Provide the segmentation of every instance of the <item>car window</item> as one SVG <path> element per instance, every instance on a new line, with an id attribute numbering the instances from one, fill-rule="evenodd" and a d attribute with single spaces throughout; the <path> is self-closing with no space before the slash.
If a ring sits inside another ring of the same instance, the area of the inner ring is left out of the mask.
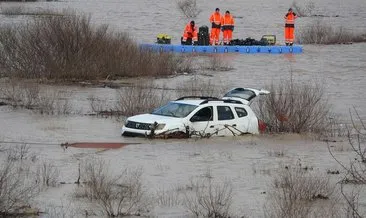
<path id="1" fill-rule="evenodd" d="M 197 107 L 196 105 L 192 105 L 174 102 L 171 102 L 166 105 L 152 112 L 152 114 L 165 116 L 169 116 L 182 118 L 187 116 Z"/>
<path id="2" fill-rule="evenodd" d="M 235 107 L 235 110 L 239 118 L 240 117 L 244 117 L 248 115 L 247 111 L 243 108 L 239 107 Z"/>
<path id="3" fill-rule="evenodd" d="M 201 109 L 193 115 L 191 119 L 189 120 L 192 122 L 197 122 L 208 121 L 212 121 L 213 119 L 213 108 L 214 107 L 210 106 Z"/>
<path id="4" fill-rule="evenodd" d="M 225 94 L 224 97 L 235 97 L 244 99 L 249 101 L 255 97 L 256 96 L 255 92 L 252 91 L 247 89 L 240 88 L 236 88 Z"/>
<path id="5" fill-rule="evenodd" d="M 232 111 L 229 106 L 217 106 L 218 114 L 218 120 L 227 120 L 234 119 L 234 115 L 233 115 Z"/>

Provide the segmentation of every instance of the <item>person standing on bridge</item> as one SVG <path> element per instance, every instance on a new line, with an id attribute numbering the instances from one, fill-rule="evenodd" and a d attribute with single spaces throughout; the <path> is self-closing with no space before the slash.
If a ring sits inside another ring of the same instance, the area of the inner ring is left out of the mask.
<path id="1" fill-rule="evenodd" d="M 210 45 L 218 45 L 219 43 L 220 32 L 222 17 L 220 13 L 220 9 L 218 8 L 216 8 L 214 13 L 212 13 L 209 19 L 209 20 L 212 24 L 211 32 L 210 37 Z"/>
<path id="2" fill-rule="evenodd" d="M 222 26 L 221 28 L 223 32 L 223 41 L 224 45 L 229 45 L 232 39 L 232 35 L 234 28 L 234 19 L 232 15 L 231 15 L 229 11 L 226 11 L 224 16 L 222 18 L 221 22 Z"/>
<path id="3" fill-rule="evenodd" d="M 297 17 L 296 13 L 293 12 L 292 8 L 290 8 L 284 18 L 285 18 L 285 44 L 288 45 L 292 46 L 294 42 L 295 22 L 295 20 Z"/>

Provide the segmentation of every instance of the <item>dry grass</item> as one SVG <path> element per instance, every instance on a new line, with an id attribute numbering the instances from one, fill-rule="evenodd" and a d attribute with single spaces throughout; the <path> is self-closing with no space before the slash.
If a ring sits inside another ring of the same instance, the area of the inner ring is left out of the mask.
<path id="1" fill-rule="evenodd" d="M 164 88 L 160 90 L 157 85 L 152 82 L 142 82 L 133 85 L 133 86 L 120 89 L 117 93 L 117 102 L 115 107 L 117 112 L 118 110 L 122 115 L 129 116 L 144 113 L 150 113 L 155 109 L 167 103 L 170 97 Z"/>
<path id="2" fill-rule="evenodd" d="M 207 79 L 203 77 L 195 76 L 194 76 L 187 81 L 181 81 L 183 82 L 177 84 L 176 89 L 176 93 L 177 97 L 188 96 L 206 96 L 217 97 L 221 97 L 223 94 L 227 89 L 227 87 L 223 84 L 217 85 L 213 83 L 211 79 Z"/>
<path id="3" fill-rule="evenodd" d="M 365 217 L 364 216 L 365 213 L 362 213 L 360 199 L 360 195 L 362 192 L 362 187 L 360 187 L 354 186 L 352 190 L 347 193 L 345 192 L 343 187 L 344 185 L 345 184 L 341 184 L 341 191 L 343 196 L 346 201 L 345 213 L 346 217 L 359 218 Z"/>
<path id="4" fill-rule="evenodd" d="M 202 11 L 202 10 L 198 8 L 196 0 L 178 0 L 177 2 L 177 6 L 180 12 L 187 18 L 196 18 Z"/>
<path id="5" fill-rule="evenodd" d="M 5 15 L 6 16 L 14 16 L 22 14 L 24 11 L 24 7 L 22 6 L 10 6 L 6 7 L 1 7 L 1 14 Z"/>
<path id="6" fill-rule="evenodd" d="M 161 88 L 151 81 L 141 81 L 143 82 L 138 82 L 129 86 L 121 88 L 116 91 L 116 97 L 117 101 L 114 101 L 110 103 L 105 99 L 101 99 L 97 97 L 92 95 L 88 97 L 90 105 L 91 111 L 97 115 L 108 116 L 130 116 L 143 113 L 149 113 L 168 102 L 170 98 L 165 88 Z"/>
<path id="7" fill-rule="evenodd" d="M 37 180 L 41 188 L 44 187 L 55 187 L 57 186 L 60 173 L 60 172 L 57 167 L 54 164 L 44 161 L 38 166 L 36 173 L 38 179 Z"/>
<path id="8" fill-rule="evenodd" d="M 72 94 L 71 92 L 58 90 L 50 90 L 46 92 L 41 94 L 36 108 L 38 112 L 42 114 L 53 115 L 66 115 L 71 114 L 73 110 L 71 104 L 69 100 Z"/>
<path id="9" fill-rule="evenodd" d="M 23 162 L 27 152 L 27 147 L 23 146 L 19 150 L 15 150 L 7 153 L 7 157 L 2 162 L 0 166 L 0 216 L 7 217 L 12 215 L 16 216 L 22 213 L 26 208 L 30 208 L 30 203 L 33 198 L 38 194 L 37 190 L 37 184 L 33 177 L 33 175 L 30 166 Z"/>
<path id="10" fill-rule="evenodd" d="M 276 85 L 272 84 L 268 89 L 271 93 L 258 101 L 258 115 L 267 125 L 267 130 L 270 132 L 281 132 L 304 133 L 309 133 L 324 134 L 328 131 L 329 124 L 328 120 L 330 107 L 327 101 L 324 97 L 324 91 L 321 85 L 305 83 L 299 84 L 295 83 L 292 81 L 282 81 L 281 83 Z"/>
<path id="11" fill-rule="evenodd" d="M 1 92 L 6 104 L 11 106 L 13 109 L 18 108 L 24 108 L 34 110 L 41 114 L 56 115 L 63 115 L 72 113 L 72 106 L 69 100 L 72 94 L 71 92 L 59 90 L 51 89 L 41 90 L 40 84 L 33 82 L 28 82 L 20 80 L 11 79 L 6 86 L 1 88 Z"/>
<path id="12" fill-rule="evenodd" d="M 31 154 L 29 145 L 25 144 L 20 144 L 22 145 L 15 145 L 17 146 L 10 147 L 5 150 L 7 155 L 7 159 L 10 161 L 21 161 L 29 159 L 32 157 L 32 154 Z"/>
<path id="13" fill-rule="evenodd" d="M 107 100 L 98 98 L 94 95 L 90 95 L 87 99 L 88 99 L 90 106 L 90 108 L 92 112 L 97 114 L 98 115 L 104 112 L 105 111 L 111 111 L 107 104 Z"/>
<path id="14" fill-rule="evenodd" d="M 347 125 L 344 120 L 343 122 L 341 118 L 342 117 L 341 115 L 333 114 L 328 118 L 328 120 L 329 126 L 327 136 L 332 137 L 346 137 L 347 135 Z"/>
<path id="15" fill-rule="evenodd" d="M 77 197 L 86 197 L 90 202 L 95 203 L 100 207 L 102 212 L 111 217 L 131 215 L 138 215 L 149 210 L 149 203 L 145 195 L 145 191 L 142 185 L 141 177 L 142 173 L 142 169 L 130 170 L 125 170 L 118 174 L 114 174 L 110 171 L 110 167 L 103 160 L 93 159 L 88 159 L 83 165 L 81 172 L 81 178 L 84 186 L 76 188 L 74 196 Z"/>
<path id="16" fill-rule="evenodd" d="M 1 7 L 1 14 L 5 15 L 6 16 L 17 16 L 21 15 L 32 16 L 62 16 L 62 14 L 55 12 L 51 10 L 43 9 L 38 8 L 34 10 L 27 8 L 21 5 L 12 5 L 14 6 L 9 6 Z"/>
<path id="17" fill-rule="evenodd" d="M 196 56 L 189 54 L 180 54 L 180 55 L 176 57 L 175 65 L 177 66 L 177 70 L 179 70 L 174 73 L 178 74 L 192 74 L 198 70 L 198 63 L 197 65 L 198 60 Z"/>
<path id="18" fill-rule="evenodd" d="M 157 191 L 156 196 L 157 204 L 161 206 L 171 207 L 178 206 L 183 204 L 183 199 L 181 193 L 175 189 L 171 190 L 167 190 L 161 189 Z"/>
<path id="19" fill-rule="evenodd" d="M 341 167 L 345 170 L 346 174 L 342 181 L 343 183 L 362 184 L 366 184 L 366 126 L 365 124 L 359 115 L 357 110 L 354 107 L 354 111 L 350 110 L 352 125 L 347 128 L 347 135 L 349 147 L 354 157 L 351 159 L 349 164 L 345 164 L 339 161 L 333 153 L 330 148 L 328 143 L 328 149 L 333 158 L 337 161 Z"/>
<path id="20" fill-rule="evenodd" d="M 291 218 L 294 217 L 325 217 L 335 217 L 339 216 L 339 208 L 333 208 L 335 203 L 338 199 L 334 192 L 335 186 L 330 183 L 329 178 L 314 172 L 310 172 L 302 167 L 296 166 L 292 167 L 282 168 L 273 181 L 268 197 L 268 201 L 265 208 L 266 216 L 271 217 Z"/>
<path id="21" fill-rule="evenodd" d="M 330 24 L 323 21 L 317 20 L 310 24 L 301 28 L 297 37 L 297 41 L 301 44 L 345 44 L 362 42 L 366 42 L 366 33 L 354 33 L 348 30 L 343 27 L 335 28 Z"/>
<path id="22" fill-rule="evenodd" d="M 173 74 L 175 72 L 181 72 L 178 56 L 170 53 L 157 53 L 139 49 L 138 45 L 125 33 L 116 33 L 110 30 L 107 25 L 95 26 L 92 25 L 90 16 L 80 15 L 73 12 L 65 12 L 64 16 L 43 16 L 16 27 L 8 26 L 2 26 L 0 29 L 0 68 L 4 68 L 4 74 L 8 76 L 16 76 L 22 78 L 42 78 L 56 80 L 70 81 L 104 79 L 113 79 L 123 77 L 152 76 L 164 76 Z"/>
<path id="23" fill-rule="evenodd" d="M 75 202 L 70 201 L 66 203 L 68 204 L 57 205 L 52 204 L 52 203 L 47 205 L 44 213 L 46 217 L 59 218 L 75 218 L 93 216 L 98 216 L 91 211 L 87 210 L 84 208 L 75 208 Z"/>
<path id="24" fill-rule="evenodd" d="M 3 98 L 7 101 L 6 103 L 14 108 L 20 107 L 24 107 L 25 108 L 30 109 L 34 108 L 37 104 L 40 92 L 39 84 L 23 82 L 18 80 L 12 79 L 7 83 L 5 87 L 1 87 L 1 90 Z"/>
<path id="25" fill-rule="evenodd" d="M 212 178 L 206 178 L 208 177 L 198 180 L 192 182 L 192 192 L 186 192 L 183 204 L 194 216 L 199 217 L 214 217 L 227 218 L 231 216 L 231 208 L 233 195 L 232 190 L 232 184 L 229 182 L 219 183 L 215 183 Z"/>
<path id="26" fill-rule="evenodd" d="M 364 194 L 362 190 L 366 182 L 366 126 L 355 107 L 349 111 L 352 125 L 348 126 L 347 129 L 348 146 L 352 153 L 350 158 L 350 162 L 346 164 L 339 160 L 331 149 L 328 143 L 328 148 L 329 152 L 333 158 L 339 165 L 344 170 L 343 178 L 339 181 L 340 185 L 341 193 L 346 205 L 345 209 L 346 217 L 350 217 L 359 218 L 364 217 L 365 211 L 360 200 L 360 196 Z M 339 174 L 339 171 L 336 172 Z"/>
<path id="27" fill-rule="evenodd" d="M 226 56 L 226 55 L 215 54 L 213 55 L 208 55 L 207 58 L 208 58 L 207 61 L 206 61 L 201 64 L 201 68 L 202 70 L 221 71 L 229 71 L 234 69 L 231 63 L 230 57 Z"/>

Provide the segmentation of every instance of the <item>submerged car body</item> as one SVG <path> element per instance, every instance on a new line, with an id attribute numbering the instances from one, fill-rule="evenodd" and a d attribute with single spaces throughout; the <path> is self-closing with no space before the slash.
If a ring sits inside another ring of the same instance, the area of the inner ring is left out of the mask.
<path id="1" fill-rule="evenodd" d="M 220 99 L 212 97 L 190 96 L 180 98 L 161 107 L 149 114 L 143 114 L 129 117 L 123 127 L 121 132 L 123 136 L 139 136 L 162 137 L 184 137 L 199 136 L 204 137 L 217 136 L 240 135 L 249 133 L 256 134 L 260 132 L 260 128 L 263 127 L 261 122 L 257 117 L 249 105 L 256 96 L 270 93 L 267 91 L 248 88 L 234 88 L 227 93 Z"/>

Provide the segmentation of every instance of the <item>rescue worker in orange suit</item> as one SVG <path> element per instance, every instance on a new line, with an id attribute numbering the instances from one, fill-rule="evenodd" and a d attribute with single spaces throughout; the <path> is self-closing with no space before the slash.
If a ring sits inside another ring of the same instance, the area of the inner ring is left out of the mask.
<path id="1" fill-rule="evenodd" d="M 198 35 L 196 26 L 194 21 L 192 21 L 186 25 L 184 31 L 182 39 L 182 44 L 187 45 L 192 45 L 192 42 L 195 45 L 199 44 L 198 43 Z"/>
<path id="2" fill-rule="evenodd" d="M 214 14 L 213 12 L 209 19 L 209 20 L 212 24 L 211 32 L 210 37 L 210 45 L 218 45 L 219 43 L 220 32 L 222 17 L 220 13 L 220 9 L 218 8 L 216 8 Z"/>
<path id="3" fill-rule="evenodd" d="M 223 32 L 223 41 L 224 45 L 229 45 L 232 39 L 232 35 L 234 28 L 234 21 L 233 17 L 230 13 L 229 11 L 226 11 L 224 16 L 222 18 L 221 22 L 222 26 L 221 28 Z"/>
<path id="4" fill-rule="evenodd" d="M 296 13 L 293 12 L 292 8 L 290 8 L 284 18 L 285 18 L 285 44 L 288 45 L 292 46 L 294 42 L 294 36 L 295 24 L 295 20 L 297 17 Z"/>

